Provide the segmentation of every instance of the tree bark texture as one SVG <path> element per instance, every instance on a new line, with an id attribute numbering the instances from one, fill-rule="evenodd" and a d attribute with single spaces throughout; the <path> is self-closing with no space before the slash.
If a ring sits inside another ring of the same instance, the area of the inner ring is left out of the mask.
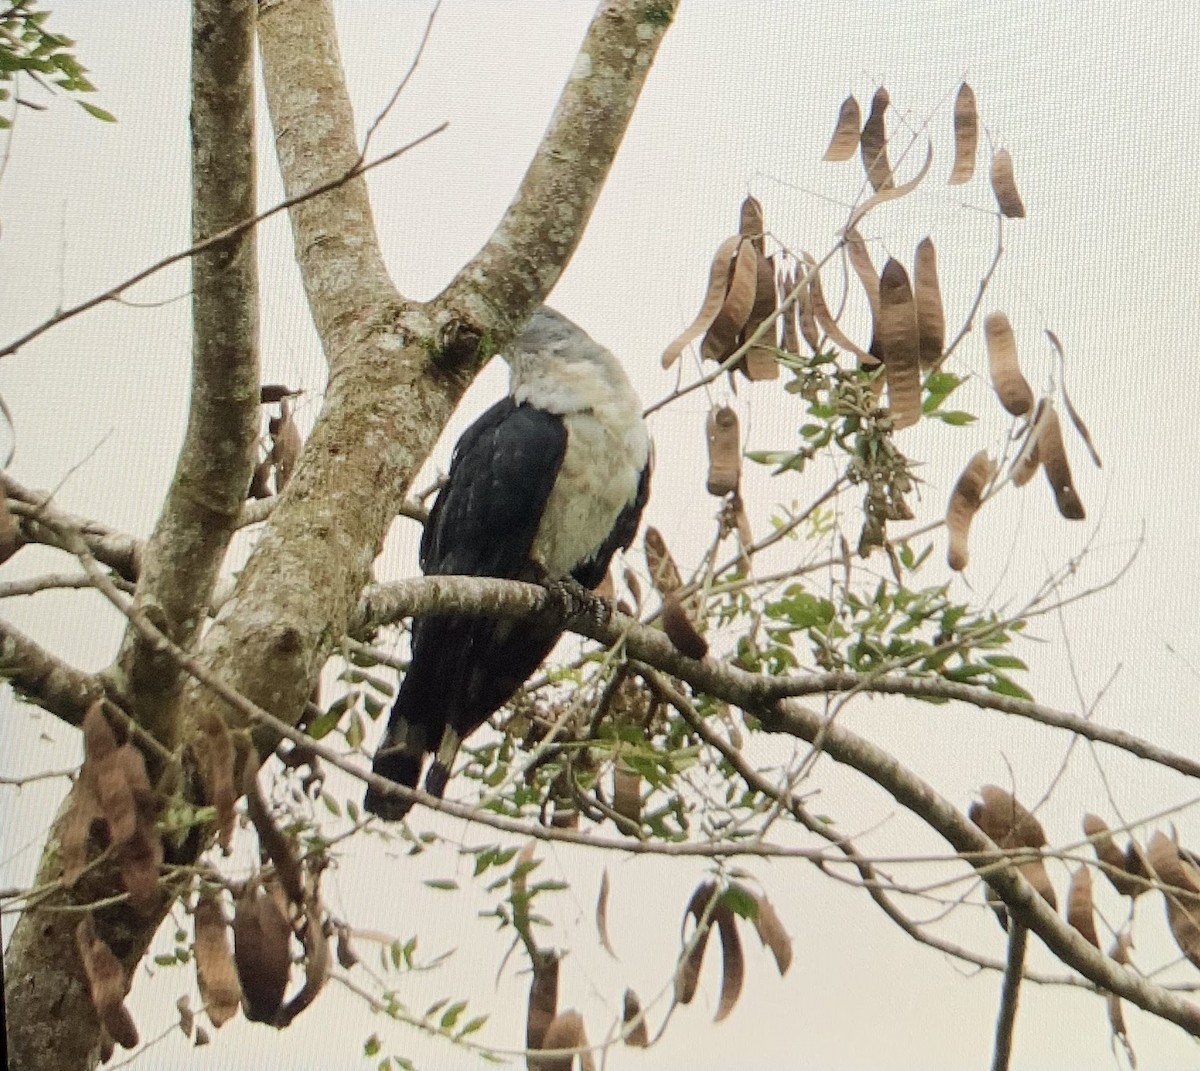
<path id="1" fill-rule="evenodd" d="M 494 237 L 442 296 L 425 306 L 407 302 L 393 289 L 378 250 L 364 181 L 359 177 L 290 210 L 296 253 L 331 375 L 324 403 L 297 469 L 266 524 L 234 591 L 195 651 L 200 662 L 258 705 L 294 725 L 329 653 L 351 621 L 380 545 L 409 485 L 475 372 L 553 286 L 582 235 L 675 5 L 614 0 L 601 5 L 534 164 Z M 138 598 L 145 615 L 185 649 L 193 641 L 249 479 L 250 450 L 257 411 L 256 315 L 221 301 L 254 291 L 244 272 L 253 273 L 253 238 L 212 251 L 196 269 L 196 376 L 188 435 L 160 526 L 145 550 Z M 259 42 L 279 161 L 289 196 L 345 174 L 359 160 L 329 0 L 280 0 L 261 4 Z M 35 1071 L 70 1071 L 95 1066 L 99 1034 L 75 949 L 74 928 L 79 916 L 28 910 L 20 920 L 5 962 L 12 1065 Z M 167 665 L 166 686 L 154 687 L 152 651 L 134 637 L 125 642 L 115 678 L 161 740 L 188 747 L 198 724 L 242 724 L 227 704 L 191 681 L 176 704 L 176 669 Z M 219 109 L 251 83 L 241 60 L 253 6 L 195 0 L 195 63 L 221 75 L 231 97 L 210 86 L 208 99 Z M 246 216 L 229 198 L 253 197 L 253 179 L 226 179 L 226 199 L 202 208 L 203 187 L 228 155 L 247 159 L 252 118 L 226 130 L 196 121 L 197 236 Z M 144 953 L 166 909 L 140 919 L 121 905 L 97 918 L 97 928 L 131 973 Z M 60 872 L 59 817 L 43 853 L 39 881 L 52 881 Z M 90 882 L 71 897 L 95 898 L 103 891 Z"/>

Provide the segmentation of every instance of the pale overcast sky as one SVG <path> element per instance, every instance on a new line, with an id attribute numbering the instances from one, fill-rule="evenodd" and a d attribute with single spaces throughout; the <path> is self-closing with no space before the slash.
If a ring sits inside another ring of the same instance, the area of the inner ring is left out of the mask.
<path id="1" fill-rule="evenodd" d="M 713 249 L 736 225 L 739 202 L 750 191 L 764 203 L 768 228 L 788 247 L 824 254 L 862 185 L 859 167 L 820 162 L 842 97 L 890 89 L 895 160 L 906 128 L 933 135 L 935 168 L 920 190 L 863 224 L 878 265 L 932 233 L 939 247 L 949 322 L 957 329 L 995 246 L 987 183 L 948 189 L 950 105 L 963 77 L 974 86 L 989 140 L 1010 150 L 1029 218 L 1005 226 L 1006 254 L 982 308 L 1008 311 L 1035 390 L 1056 374 L 1043 327 L 1064 340 L 1072 398 L 1088 420 L 1106 466 L 1095 472 L 1075 441 L 1069 446 L 1088 521 L 1063 522 L 1042 481 L 985 509 L 959 594 L 1017 607 L 1053 572 L 1090 547 L 1068 594 L 1111 577 L 1145 534 L 1138 560 L 1119 585 L 1030 628 L 1028 684 L 1043 702 L 1078 712 L 1119 669 L 1094 716 L 1195 756 L 1198 677 L 1195 427 L 1200 392 L 1190 372 L 1200 325 L 1196 283 L 1200 7 L 1187 3 L 888 0 L 738 3 L 683 0 L 587 234 L 552 300 L 624 359 L 647 403 L 671 389 L 657 355 L 697 311 Z M 177 0 L 59 1 L 50 25 L 71 35 L 117 125 L 100 124 L 65 99 L 20 116 L 0 183 L 0 339 L 186 245 L 188 230 L 188 7 Z M 859 893 L 798 864 L 753 865 L 795 941 L 795 964 L 783 981 L 750 936 L 743 1001 L 724 1024 L 711 1026 L 719 982 L 710 962 L 696 1004 L 676 1012 L 663 1043 L 648 1053 L 613 1052 L 609 1067 L 970 1068 L 989 1061 L 999 976 L 970 974 L 907 939 Z M 587 0 L 445 0 L 421 68 L 373 142 L 383 152 L 449 119 L 448 132 L 370 177 L 377 224 L 394 280 L 407 296 L 431 297 L 486 239 L 512 195 L 564 81 L 593 8 Z M 14 476 L 35 488 L 58 485 L 61 507 L 141 534 L 148 533 L 182 433 L 188 371 L 187 300 L 150 308 L 106 308 L 51 333 L 0 365 L 0 389 L 18 424 Z M 326 885 L 333 907 L 360 926 L 420 937 L 427 955 L 458 948 L 447 966 L 407 981 L 416 1011 L 441 995 L 470 996 L 472 1012 L 494 1012 L 484 1037 L 502 1050 L 520 1047 L 528 980 L 514 956 L 495 980 L 505 943 L 475 918 L 486 898 L 426 890 L 424 878 L 469 874 L 449 851 L 424 869 L 365 840 Z M 630 984 L 647 1000 L 668 984 L 682 910 L 704 867 L 610 860 L 615 963 L 599 950 L 592 919 L 599 870 L 593 856 L 553 850 L 544 870 L 564 872 L 575 885 L 557 904 L 553 941 L 568 947 L 561 1003 L 582 1009 L 596 1040 Z M 995 715 L 877 701 L 854 708 L 847 719 L 964 807 L 983 782 L 1014 783 L 1021 798 L 1039 800 L 1065 758 L 1069 741 Z M 473 1066 L 467 1055 L 374 1016 L 334 986 L 284 1034 L 234 1021 L 187 1067 L 359 1068 L 368 1034 L 427 1069 Z M 648 515 L 686 559 L 714 509 L 696 465 L 709 401 L 732 401 L 755 449 L 790 447 L 803 417 L 768 385 L 743 385 L 736 399 L 720 384 L 653 419 L 659 469 Z M 1073 842 L 1084 810 L 1134 821 L 1197 797 L 1196 786 L 1111 753 L 1078 747 L 1041 815 L 1053 844 Z M 342 51 L 360 130 L 379 112 L 407 67 L 429 9 L 423 2 L 339 2 Z M 264 378 L 321 391 L 323 363 L 295 272 L 287 224 L 276 219 L 261 234 Z M 1103 1001 L 1091 994 L 1029 986 L 1022 999 L 1013 1068 L 1113 1067 Z M 926 463 L 919 521 L 938 517 L 959 469 L 977 448 L 997 449 L 1008 429 L 986 387 L 986 360 L 979 331 L 962 345 L 952 368 L 972 375 L 963 404 L 985 418 L 969 429 L 917 428 L 901 444 Z M 112 657 L 120 625 L 94 598 L 63 593 L 3 605 L 1 613 L 78 665 L 98 669 Z M 816 772 L 817 805 L 875 854 L 945 850 L 854 777 L 829 765 Z M 29 882 L 44 825 L 65 784 L 0 787 L 0 887 Z M 1 698 L 3 776 L 78 762 L 77 733 Z M 1196 1066 L 1198 1049 L 1179 1029 L 1125 1010 L 1142 1071 Z M 142 971 L 130 999 L 144 1040 L 168 1029 L 188 972 Z M 1174 960 L 1158 900 L 1138 909 L 1136 964 L 1148 972 Z M 1003 939 L 975 893 L 944 932 L 1001 958 Z M 760 530 L 770 502 L 802 501 L 823 486 L 820 473 L 755 483 Z M 503 369 L 489 368 L 468 397 L 434 460 L 444 465 L 454 434 L 504 389 Z M 415 569 L 411 527 L 398 526 L 377 571 L 386 578 Z M 186 270 L 166 272 L 130 296 L 151 303 L 186 292 Z M 280 193 L 264 105 L 260 133 L 263 205 Z M 5 578 L 64 564 L 30 549 L 2 568 Z M 186 1045 L 172 1035 L 140 1066 L 183 1066 Z M 1173 816 L 1185 842 L 1200 843 L 1200 818 L 1193 807 Z M 445 822 L 446 835 L 468 844 L 492 840 L 488 831 Z M 944 578 L 944 539 L 938 535 L 924 584 Z M 1165 976 L 1180 983 L 1200 980 L 1186 964 Z M 1123 908 L 1111 897 L 1100 905 L 1115 926 Z M 1039 946 L 1032 964 L 1054 969 Z"/>

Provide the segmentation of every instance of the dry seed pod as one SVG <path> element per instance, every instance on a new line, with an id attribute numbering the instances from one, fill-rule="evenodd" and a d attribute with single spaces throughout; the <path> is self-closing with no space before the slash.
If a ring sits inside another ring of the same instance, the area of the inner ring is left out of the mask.
<path id="1" fill-rule="evenodd" d="M 259 759 L 252 746 L 243 768 L 242 789 L 247 801 L 247 813 L 257 832 L 261 850 L 274 866 L 276 877 L 289 900 L 299 907 L 303 905 L 305 897 L 300 865 L 291 843 L 277 826 L 258 786 L 257 774 Z"/>
<path id="2" fill-rule="evenodd" d="M 805 261 L 810 267 L 809 278 L 813 317 L 822 330 L 841 348 L 858 356 L 864 365 L 871 366 L 878 365 L 878 359 L 852 341 L 841 329 L 832 315 L 825 300 L 815 260 L 808 254 L 804 254 Z"/>
<path id="3" fill-rule="evenodd" d="M 248 499 L 260 500 L 272 497 L 271 478 L 274 471 L 274 461 L 270 455 L 257 465 L 253 471 L 249 488 L 247 494 Z"/>
<path id="4" fill-rule="evenodd" d="M 920 367 L 926 372 L 940 363 L 945 343 L 945 319 L 938 275 L 936 250 L 931 239 L 927 236 L 916 247 L 913 283 L 918 329 Z"/>
<path id="5" fill-rule="evenodd" d="M 1129 1042 L 1120 998 L 1109 992 L 1107 999 L 1109 1022 L 1113 1035 L 1121 1041 L 1130 1059 L 1130 1066 L 1136 1068 L 1136 1060 L 1132 1059 L 1132 1049 Z M 1130 963 L 1129 950 L 1132 945 L 1132 941 L 1127 931 L 1118 933 L 1109 952 L 1110 957 L 1116 962 L 1126 967 Z"/>
<path id="6" fill-rule="evenodd" d="M 752 312 L 758 285 L 758 257 L 751 239 L 743 237 L 739 243 L 727 291 L 719 311 L 705 334 L 701 347 L 701 358 L 721 363 L 737 349 L 737 342 Z"/>
<path id="7" fill-rule="evenodd" d="M 193 912 L 194 936 L 194 953 L 198 985 L 205 1010 L 213 1026 L 219 1028 L 236 1014 L 241 1004 L 242 993 L 228 940 L 228 926 L 215 893 L 209 889 L 204 889 Z"/>
<path id="8" fill-rule="evenodd" d="M 1088 427 L 1071 402 L 1065 383 L 1065 352 L 1061 343 L 1056 334 L 1049 329 L 1045 329 L 1045 333 L 1056 352 L 1062 364 L 1064 377 L 1062 385 L 1063 400 L 1070 420 L 1083 441 L 1093 462 L 1098 468 L 1102 468 L 1102 461 L 1096 449 Z"/>
<path id="9" fill-rule="evenodd" d="M 648 1030 L 638 997 L 632 989 L 626 989 L 623 1000 L 623 1025 L 628 1031 L 624 1036 L 624 1041 L 627 1046 L 634 1047 L 647 1047 L 649 1043 Z"/>
<path id="10" fill-rule="evenodd" d="M 1095 925 L 1091 876 L 1087 866 L 1080 866 L 1073 874 L 1069 885 L 1067 913 L 1068 923 L 1091 944 L 1099 949 L 1099 943 Z"/>
<path id="11" fill-rule="evenodd" d="M 697 660 L 704 658 L 708 650 L 708 644 L 702 634 L 698 631 L 689 614 L 676 594 L 672 592 L 663 596 L 662 609 L 662 618 L 663 630 L 677 651 L 689 658 Z"/>
<path id="12" fill-rule="evenodd" d="M 879 309 L 880 279 L 873 263 L 865 241 L 856 228 L 850 227 L 845 233 L 845 252 L 866 294 L 873 322 L 878 321 Z"/>
<path id="13" fill-rule="evenodd" d="M 960 86 L 955 102 L 953 118 L 955 149 L 955 157 L 948 184 L 953 185 L 963 184 L 972 178 L 975 172 L 979 127 L 975 95 L 971 86 L 965 82 Z"/>
<path id="14" fill-rule="evenodd" d="M 113 1041 L 128 1050 L 138 1045 L 138 1034 L 133 1020 L 123 1002 L 129 988 L 129 983 L 122 965 L 110 948 L 96 933 L 90 911 L 80 921 L 75 932 L 77 948 L 84 971 L 91 1000 L 101 1024 Z"/>
<path id="15" fill-rule="evenodd" d="M 194 1025 L 194 1016 L 188 997 L 185 993 L 176 1000 L 176 1007 L 179 1014 L 179 1023 L 181 1031 L 190 1040 L 193 1034 Z"/>
<path id="16" fill-rule="evenodd" d="M 290 973 L 290 952 L 291 926 L 273 898 L 258 886 L 249 886 L 237 900 L 234 921 L 234 958 L 243 994 L 243 1005 L 247 1019 L 254 1022 L 271 1023 L 282 1005 Z"/>
<path id="17" fill-rule="evenodd" d="M 1040 399 L 1024 433 L 1024 440 L 1010 468 L 1010 475 L 1015 486 L 1021 487 L 1028 483 L 1041 465 L 1041 458 L 1039 446 L 1039 439 L 1044 423 L 1047 399 Z"/>
<path id="18" fill-rule="evenodd" d="M 339 925 L 336 930 L 337 937 L 336 948 L 336 956 L 339 966 L 348 970 L 357 964 L 359 960 L 351 944 L 351 931 L 347 925 Z"/>
<path id="19" fill-rule="evenodd" d="M 644 550 L 653 586 L 663 595 L 679 589 L 682 585 L 681 576 L 660 532 L 653 525 L 645 529 L 644 540 Z"/>
<path id="20" fill-rule="evenodd" d="M 825 161 L 837 162 L 846 160 L 853 156 L 859 144 L 860 108 L 855 96 L 850 95 L 841 104 L 834 132 L 828 147 L 823 157 Z"/>
<path id="21" fill-rule="evenodd" d="M 1032 848 L 1046 847 L 1047 840 L 1043 829 L 1038 821 L 1012 794 L 998 786 L 988 784 L 980 789 L 981 803 L 973 803 L 969 811 L 970 819 L 1001 848 L 1025 847 Z"/>
<path id="22" fill-rule="evenodd" d="M 618 760 L 614 768 L 613 809 L 616 813 L 634 823 L 640 823 L 641 815 L 641 775 L 627 766 L 622 760 Z"/>
<path id="23" fill-rule="evenodd" d="M 602 875 L 596 908 L 596 922 L 597 930 L 602 947 L 612 956 L 616 959 L 616 955 L 611 944 L 608 931 L 607 912 L 610 888 L 608 872 L 606 868 Z"/>
<path id="24" fill-rule="evenodd" d="M 543 1048 L 543 1043 L 549 1026 L 557 1015 L 559 960 L 556 953 L 541 951 L 533 960 L 533 976 L 528 1003 L 526 1037 L 526 1049 L 533 1050 Z"/>
<path id="25" fill-rule="evenodd" d="M 932 165 L 933 151 L 932 144 L 928 144 L 925 162 L 913 178 L 901 184 L 880 189 L 865 200 L 851 215 L 849 226 L 854 226 L 879 204 L 900 198 L 915 190 L 927 175 Z"/>
<path id="26" fill-rule="evenodd" d="M 733 235 L 725 240 L 718 248 L 711 265 L 708 286 L 702 306 L 694 321 L 675 339 L 665 349 L 662 356 L 662 366 L 667 369 L 676 361 L 688 345 L 707 331 L 721 310 L 729 284 L 730 274 L 735 254 L 742 239 L 742 235 Z"/>
<path id="27" fill-rule="evenodd" d="M 811 282 L 804 285 L 800 292 L 798 303 L 799 307 L 798 316 L 801 336 L 809 346 L 812 353 L 817 354 L 820 349 L 820 333 L 815 315 Z M 806 271 L 808 268 L 808 262 L 812 258 L 806 258 Z"/>
<path id="28" fill-rule="evenodd" d="M 756 252 L 761 255 L 764 251 L 765 219 L 761 203 L 752 196 L 747 196 L 740 207 L 739 233 L 753 241 Z"/>
<path id="29" fill-rule="evenodd" d="M 995 466 L 984 449 L 974 455 L 958 478 L 948 504 L 945 523 L 949 534 L 948 563 L 951 569 L 958 571 L 965 569 L 969 561 L 968 542 L 971 523 L 981 504 L 984 489 L 995 473 Z"/>
<path id="30" fill-rule="evenodd" d="M 786 975 L 792 960 L 792 943 L 773 906 L 764 894 L 755 897 L 758 907 L 754 920 L 754 925 L 763 945 L 770 949 L 777 965 L 780 976 Z"/>
<path id="31" fill-rule="evenodd" d="M 720 1022 L 728 1016 L 736 1004 L 744 982 L 744 959 L 740 938 L 736 926 L 736 918 L 731 909 L 722 903 L 713 912 L 721 943 L 723 960 L 722 983 L 717 1009 L 713 1022 Z"/>
<path id="32" fill-rule="evenodd" d="M 1013 171 L 1013 163 L 1010 153 L 1004 149 L 1000 149 L 994 155 L 991 167 L 991 185 L 1002 215 L 1011 218 L 1024 218 L 1026 214 L 1024 206 L 1016 186 Z"/>
<path id="33" fill-rule="evenodd" d="M 750 315 L 737 342 L 739 346 L 745 343 L 777 309 L 774 258 L 766 257 L 760 250 L 756 250 L 757 258 L 756 292 Z M 779 377 L 779 367 L 775 353 L 777 328 L 774 322 L 764 333 L 763 338 L 748 349 L 739 368 L 750 381 L 772 380 Z"/>
<path id="34" fill-rule="evenodd" d="M 591 1052 L 587 1050 L 588 1042 L 582 1016 L 572 1008 L 557 1015 L 546 1029 L 541 1048 L 546 1050 L 569 1049 L 581 1049 L 578 1058 L 580 1071 L 594 1071 L 595 1065 Z M 571 1055 L 550 1057 L 529 1055 L 528 1064 L 531 1071 L 570 1071 L 577 1057 Z"/>
<path id="35" fill-rule="evenodd" d="M 235 807 L 237 795 L 234 789 L 234 749 L 232 739 L 222 719 L 210 710 L 201 714 L 198 726 L 200 730 L 194 748 L 205 787 L 206 801 L 215 808 L 217 814 L 218 842 L 224 851 L 229 851 L 235 820 Z"/>
<path id="36" fill-rule="evenodd" d="M 1043 467 L 1055 497 L 1057 508 L 1064 519 L 1083 520 L 1086 516 L 1086 511 L 1075 488 L 1062 437 L 1060 422 L 1051 402 L 1047 401 L 1044 423 L 1038 439 L 1038 448 Z"/>
<path id="37" fill-rule="evenodd" d="M 1129 869 L 1127 857 L 1115 844 L 1108 826 L 1096 815 L 1088 813 L 1084 816 L 1082 825 L 1085 834 L 1090 840 L 1097 857 L 1104 866 L 1104 872 L 1110 882 L 1119 894 L 1136 897 L 1150 887 L 1144 876 L 1144 869 L 1136 862 L 1140 872 Z M 1130 852 L 1136 853 L 1132 858 L 1137 860 L 1140 853 L 1131 837 L 1129 845 Z"/>
<path id="38" fill-rule="evenodd" d="M 1200 888 L 1180 859 L 1178 848 L 1162 831 L 1155 833 L 1147 848 L 1147 854 L 1154 873 L 1162 885 L 1171 887 L 1162 889 L 1170 930 L 1179 948 L 1194 966 L 1200 966 Z"/>
<path id="39" fill-rule="evenodd" d="M 1004 312 L 994 311 L 985 318 L 985 338 L 992 384 L 1001 403 L 1011 415 L 1020 416 L 1029 412 L 1034 406 L 1034 394 L 1019 367 L 1015 338 L 1010 322 Z"/>
<path id="40" fill-rule="evenodd" d="M 721 498 L 739 489 L 741 458 L 739 424 L 736 412 L 728 406 L 718 406 L 710 410 L 706 423 L 706 436 L 709 460 L 706 488 L 710 494 Z"/>
<path id="41" fill-rule="evenodd" d="M 695 936 L 690 950 L 683 955 L 677 968 L 675 979 L 675 998 L 678 1003 L 687 1004 L 695 997 L 705 949 L 711 929 L 710 924 Z M 686 929 L 688 917 L 694 917 L 698 926 L 708 908 L 711 900 L 718 895 L 716 885 L 711 882 L 702 882 L 695 889 L 686 908 L 681 931 Z"/>
<path id="42" fill-rule="evenodd" d="M 887 137 L 885 121 L 885 113 L 889 103 L 889 94 L 883 86 L 874 93 L 869 114 L 860 134 L 860 153 L 866 175 L 874 191 L 890 188 L 895 184 L 887 152 Z"/>
<path id="43" fill-rule="evenodd" d="M 799 356 L 800 352 L 797 322 L 798 300 L 789 304 L 780 315 L 782 326 L 781 348 L 784 352 Z M 778 293 L 778 303 L 781 307 L 796 286 L 796 277 L 794 272 L 782 272 L 777 279 Z"/>
<path id="44" fill-rule="evenodd" d="M 883 270 L 880 281 L 879 314 L 876 331 L 887 372 L 887 388 L 893 428 L 899 430 L 913 425 L 919 420 L 921 411 L 921 391 L 919 357 L 919 341 L 915 304 L 907 273 L 899 261 L 889 258 Z"/>

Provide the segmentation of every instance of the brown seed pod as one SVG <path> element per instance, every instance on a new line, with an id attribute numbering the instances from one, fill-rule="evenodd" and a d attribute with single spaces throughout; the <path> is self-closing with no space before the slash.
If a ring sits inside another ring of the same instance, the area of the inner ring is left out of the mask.
<path id="1" fill-rule="evenodd" d="M 661 534 L 653 525 L 645 529 L 644 540 L 644 550 L 653 586 L 663 595 L 682 588 L 682 580 L 677 566 L 665 543 Z"/>
<path id="2" fill-rule="evenodd" d="M 273 897 L 256 885 L 248 887 L 237 900 L 234 921 L 234 958 L 243 994 L 243 1007 L 249 1021 L 270 1023 L 281 1008 L 290 973 L 290 943 L 292 932 L 290 924 Z"/>
<path id="3" fill-rule="evenodd" d="M 632 1047 L 647 1047 L 649 1043 L 648 1030 L 638 997 L 632 989 L 626 989 L 623 999 L 623 1025 L 628 1031 L 624 1036 L 625 1045 Z"/>
<path id="4" fill-rule="evenodd" d="M 753 309 L 758 286 L 758 256 L 751 239 L 742 237 L 739 244 L 727 291 L 720 309 L 704 337 L 701 347 L 701 358 L 720 363 L 727 359 L 734 351 Z"/>
<path id="5" fill-rule="evenodd" d="M 1086 518 L 1086 511 L 1073 484 L 1073 478 L 1062 437 L 1060 421 L 1051 402 L 1047 399 L 1046 410 L 1038 440 L 1038 448 L 1043 467 L 1055 498 L 1058 510 L 1065 519 L 1082 520 Z"/>
<path id="6" fill-rule="evenodd" d="M 676 361 L 688 345 L 707 331 L 721 310 L 729 284 L 731 268 L 735 254 L 742 239 L 742 235 L 733 235 L 720 244 L 710 267 L 709 282 L 700 312 L 689 326 L 667 346 L 662 355 L 662 366 L 667 369 Z"/>
<path id="7" fill-rule="evenodd" d="M 945 320 L 938 273 L 936 250 L 931 239 L 927 236 L 916 247 L 913 284 L 918 328 L 920 364 L 922 370 L 928 371 L 940 363 L 945 343 Z"/>
<path id="8" fill-rule="evenodd" d="M 825 161 L 838 162 L 846 160 L 853 156 L 859 144 L 860 108 L 855 96 L 849 95 L 841 104 L 834 132 L 828 147 L 823 157 Z"/>
<path id="9" fill-rule="evenodd" d="M 1067 909 L 1067 917 L 1070 925 L 1095 947 L 1100 948 L 1095 926 L 1092 884 L 1089 868 L 1085 865 L 1078 868 L 1073 874 L 1069 885 Z"/>
<path id="10" fill-rule="evenodd" d="M 955 102 L 953 118 L 955 149 L 955 156 L 948 184 L 953 185 L 962 184 L 970 180 L 974 174 L 976 162 L 979 127 L 975 95 L 971 86 L 965 82 L 960 86 Z"/>
<path id="11" fill-rule="evenodd" d="M 673 646 L 686 657 L 697 660 L 704 658 L 708 650 L 708 644 L 702 634 L 698 631 L 689 614 L 676 594 L 672 592 L 663 596 L 662 613 L 663 629 Z"/>
<path id="12" fill-rule="evenodd" d="M 219 1028 L 236 1014 L 241 1004 L 242 994 L 228 939 L 228 926 L 216 894 L 207 888 L 201 894 L 193 913 L 194 935 L 194 953 L 199 990 L 208 1016 L 213 1026 Z"/>
<path id="13" fill-rule="evenodd" d="M 962 572 L 970 558 L 967 549 L 967 542 L 975 516 L 983 499 L 983 490 L 996 472 L 996 467 L 986 450 L 980 450 L 967 464 L 950 494 L 950 502 L 946 509 L 946 529 L 950 534 L 950 545 L 946 555 L 946 560 L 955 572 Z"/>
<path id="14" fill-rule="evenodd" d="M 1001 403 L 1008 412 L 1015 416 L 1020 416 L 1029 412 L 1034 406 L 1034 394 L 1019 368 L 1015 338 L 1010 322 L 1004 312 L 996 311 L 986 316 L 984 324 L 990 374 L 994 389 Z"/>
<path id="15" fill-rule="evenodd" d="M 775 960 L 780 976 L 786 975 L 792 960 L 792 943 L 773 906 L 764 894 L 755 897 L 758 907 L 754 920 L 754 925 L 763 945 L 770 949 Z"/>
<path id="16" fill-rule="evenodd" d="M 543 1044 L 548 1028 L 557 1015 L 559 964 L 558 955 L 553 952 L 542 951 L 533 958 L 533 977 L 531 985 L 527 1011 L 526 1048 L 532 1050 L 543 1048 Z"/>
<path id="17" fill-rule="evenodd" d="M 887 138 L 885 115 L 890 99 L 886 88 L 880 87 L 874 94 L 868 116 L 860 134 L 860 153 L 866 175 L 875 192 L 895 186 L 887 150 Z"/>
<path id="18" fill-rule="evenodd" d="M 999 149 L 994 155 L 991 167 L 991 184 L 1000 211 L 1003 216 L 1011 218 L 1025 218 L 1026 212 L 1015 182 L 1013 171 L 1013 163 L 1010 153 L 1005 149 Z"/>
<path id="19" fill-rule="evenodd" d="M 876 331 L 887 372 L 887 389 L 893 427 L 898 430 L 911 426 L 919 420 L 921 412 L 921 394 L 918 329 L 915 304 L 907 273 L 899 261 L 889 258 L 880 277 L 879 315 Z"/>
<path id="20" fill-rule="evenodd" d="M 1129 854 L 1120 850 L 1113 840 L 1108 826 L 1096 815 L 1088 813 L 1083 818 L 1083 830 L 1090 840 L 1097 857 L 1104 866 L 1104 872 L 1110 882 L 1119 894 L 1134 898 L 1147 890 L 1150 886 L 1145 876 L 1144 862 L 1135 841 L 1131 837 L 1127 850 Z"/>
<path id="21" fill-rule="evenodd" d="M 129 989 L 129 982 L 121 962 L 96 932 L 91 913 L 87 912 L 75 930 L 76 944 L 86 979 L 90 997 L 98 1019 L 112 1040 L 126 1049 L 134 1049 L 138 1043 L 138 1031 L 123 1001 Z"/>

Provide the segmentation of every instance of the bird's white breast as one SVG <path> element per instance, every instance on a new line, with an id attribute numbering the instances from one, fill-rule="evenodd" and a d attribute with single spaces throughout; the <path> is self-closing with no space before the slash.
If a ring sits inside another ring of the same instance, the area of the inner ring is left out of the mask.
<path id="1" fill-rule="evenodd" d="M 532 556 L 553 576 L 564 576 L 597 552 L 614 526 L 619 514 L 636 496 L 640 475 L 648 460 L 648 436 L 639 414 L 613 413 L 603 406 L 595 410 L 563 414 L 567 435 L 566 449 L 558 478 L 548 500 L 532 549 Z"/>

